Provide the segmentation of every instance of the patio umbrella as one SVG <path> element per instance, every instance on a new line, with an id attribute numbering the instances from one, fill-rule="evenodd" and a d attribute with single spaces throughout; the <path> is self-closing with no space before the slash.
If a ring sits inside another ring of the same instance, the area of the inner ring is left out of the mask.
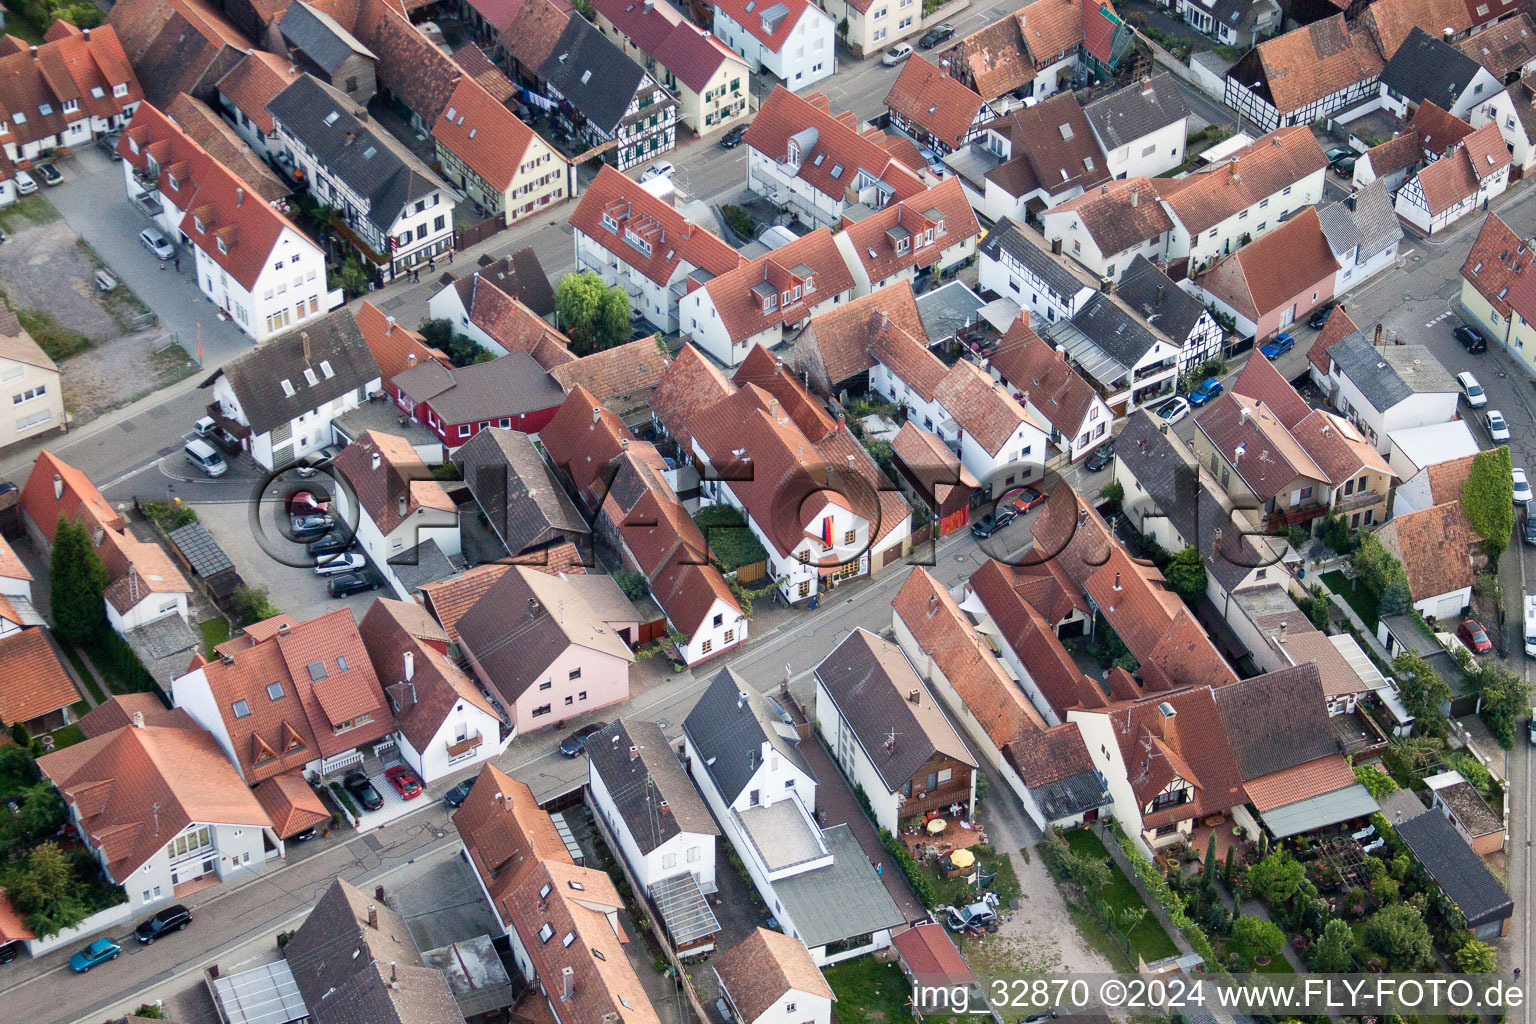
<path id="1" fill-rule="evenodd" d="M 927 828 L 928 833 L 936 835 L 943 832 L 946 827 L 945 821 L 941 818 L 936 818 L 929 821 Z"/>
<path id="2" fill-rule="evenodd" d="M 975 863 L 975 856 L 969 849 L 959 849 L 950 854 L 950 862 L 957 868 L 962 869 L 967 868 Z"/>

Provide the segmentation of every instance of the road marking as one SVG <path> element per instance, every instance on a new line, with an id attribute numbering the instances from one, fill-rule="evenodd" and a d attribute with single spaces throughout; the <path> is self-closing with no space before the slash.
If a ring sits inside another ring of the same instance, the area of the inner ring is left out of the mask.
<path id="1" fill-rule="evenodd" d="M 1436 324 L 1454 315 L 1451 310 L 1447 310 L 1435 318 L 1423 324 L 1427 328 L 1432 327 Z"/>

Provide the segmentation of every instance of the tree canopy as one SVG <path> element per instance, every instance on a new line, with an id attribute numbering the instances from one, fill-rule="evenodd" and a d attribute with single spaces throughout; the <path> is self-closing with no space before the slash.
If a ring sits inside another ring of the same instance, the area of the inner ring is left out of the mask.
<path id="1" fill-rule="evenodd" d="M 1419 910 L 1409 903 L 1394 903 L 1376 912 L 1365 924 L 1361 932 L 1361 945 L 1382 957 L 1389 969 L 1397 971 L 1415 971 L 1430 963 L 1434 955 L 1431 933 Z"/>
<path id="2" fill-rule="evenodd" d="M 1286 903 L 1294 896 L 1305 876 L 1305 868 L 1284 850 L 1277 850 L 1249 868 L 1248 879 L 1254 891 L 1266 904 L 1277 907 Z"/>
<path id="3" fill-rule="evenodd" d="M 1164 574 L 1170 587 L 1185 600 L 1194 600 L 1207 592 L 1207 575 L 1200 552 L 1192 546 L 1187 546 L 1173 557 L 1164 570 Z"/>
<path id="4" fill-rule="evenodd" d="M 1493 658 L 1476 661 L 1465 676 L 1469 686 L 1478 696 L 1479 713 L 1500 744 L 1507 750 L 1514 745 L 1517 724 L 1528 712 L 1532 690 L 1522 676 L 1507 669 Z"/>
<path id="5" fill-rule="evenodd" d="M 1473 528 L 1482 539 L 1495 564 L 1510 540 L 1514 526 L 1512 464 L 1509 447 L 1505 445 L 1479 453 L 1474 457 L 1470 473 L 1461 490 L 1461 508 Z"/>
<path id="6" fill-rule="evenodd" d="M 580 356 L 611 347 L 629 340 L 631 329 L 631 310 L 628 295 L 618 286 L 607 286 L 597 274 L 590 272 L 566 275 L 559 283 L 556 290 L 557 326 L 571 339 L 573 351 Z"/>
<path id="7" fill-rule="evenodd" d="M 109 578 L 85 527 L 71 523 L 61 515 L 57 523 L 51 560 L 50 594 L 55 629 L 61 638 L 72 644 L 90 644 L 100 637 L 103 631 L 109 629 L 103 597 Z"/>
<path id="8" fill-rule="evenodd" d="M 1404 651 L 1395 657 L 1392 664 L 1393 675 L 1398 685 L 1399 696 L 1406 710 L 1415 717 L 1418 732 L 1422 735 L 1444 737 L 1449 733 L 1449 721 L 1440 706 L 1451 699 L 1452 694 L 1449 686 L 1421 655 L 1413 651 Z"/>

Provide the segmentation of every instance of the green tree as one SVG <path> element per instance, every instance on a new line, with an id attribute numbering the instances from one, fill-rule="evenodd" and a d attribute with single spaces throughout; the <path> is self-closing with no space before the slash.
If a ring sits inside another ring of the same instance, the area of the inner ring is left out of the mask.
<path id="1" fill-rule="evenodd" d="M 1285 939 L 1284 932 L 1271 921 L 1263 918 L 1243 916 L 1236 919 L 1232 926 L 1232 943 L 1250 959 L 1268 958 L 1278 954 L 1283 947 Z"/>
<path id="2" fill-rule="evenodd" d="M 1208 896 L 1214 896 L 1216 892 L 1216 876 L 1221 867 L 1217 858 L 1217 851 L 1216 832 L 1212 830 L 1208 842 L 1203 865 L 1202 884 Z"/>
<path id="3" fill-rule="evenodd" d="M 1354 773 L 1358 781 L 1363 785 L 1373 798 L 1379 801 L 1398 788 L 1391 775 L 1376 765 L 1364 765 L 1354 767 Z"/>
<path id="4" fill-rule="evenodd" d="M 1530 706 L 1531 688 L 1521 676 L 1505 668 L 1495 660 L 1487 659 L 1476 663 L 1465 676 L 1469 686 L 1478 696 L 1479 714 L 1505 750 L 1511 749 L 1515 740 L 1517 723 Z"/>
<path id="5" fill-rule="evenodd" d="M 1305 876 L 1305 868 L 1284 850 L 1276 850 L 1251 867 L 1248 873 L 1248 880 L 1255 894 L 1271 907 L 1281 907 L 1294 896 Z"/>
<path id="6" fill-rule="evenodd" d="M 1107 502 L 1112 502 L 1118 504 L 1122 502 L 1124 498 L 1124 487 L 1118 480 L 1111 480 L 1102 487 L 1099 492 L 1099 496 Z"/>
<path id="7" fill-rule="evenodd" d="M 456 366 L 466 366 L 496 358 L 494 354 L 464 334 L 455 332 L 451 320 L 439 318 L 423 320 L 418 331 L 428 345 L 441 351 Z"/>
<path id="8" fill-rule="evenodd" d="M 590 22 L 595 23 L 596 19 L 596 10 L 592 0 L 573 0 L 573 8 Z"/>
<path id="9" fill-rule="evenodd" d="M 1309 962 L 1313 970 L 1320 973 L 1348 973 L 1354 969 L 1354 960 L 1351 952 L 1354 940 L 1353 932 L 1345 920 L 1333 919 L 1327 922 L 1320 937 L 1309 949 Z"/>
<path id="10" fill-rule="evenodd" d="M 69 523 L 61 514 L 56 527 L 51 562 L 50 592 L 55 629 L 65 642 L 82 645 L 91 644 L 108 628 L 103 595 L 108 583 L 108 575 L 85 527 Z"/>
<path id="11" fill-rule="evenodd" d="M 1452 694 L 1449 686 L 1421 655 L 1412 651 L 1403 651 L 1392 662 L 1393 675 L 1397 683 L 1399 696 L 1406 710 L 1415 717 L 1417 731 L 1422 735 L 1443 737 L 1449 734 L 1449 720 L 1442 710 L 1442 704 L 1450 701 Z"/>
<path id="12" fill-rule="evenodd" d="M 1378 605 L 1378 615 L 1383 616 L 1406 614 L 1412 610 L 1412 599 L 1407 579 L 1395 580 L 1380 597 Z"/>
<path id="13" fill-rule="evenodd" d="M 892 474 L 894 459 L 894 449 L 889 442 L 874 438 L 866 438 L 861 441 L 864 448 L 884 473 L 888 475 Z"/>
<path id="14" fill-rule="evenodd" d="M 639 573 L 627 570 L 619 570 L 613 574 L 614 581 L 625 595 L 632 600 L 639 600 L 644 597 L 647 591 L 647 583 L 645 577 Z"/>
<path id="15" fill-rule="evenodd" d="M 1497 953 L 1491 945 L 1475 939 L 1469 939 L 1456 951 L 1454 959 L 1458 969 L 1465 973 L 1494 973 L 1498 968 Z"/>
<path id="16" fill-rule="evenodd" d="M 17 911 L 24 916 L 26 925 L 41 938 L 81 923 L 89 913 L 79 882 L 74 876 L 68 859 L 55 843 L 44 843 L 31 850 L 23 862 L 13 867 L 8 876 L 7 897 Z"/>
<path id="17" fill-rule="evenodd" d="M 1400 562 L 1382 544 L 1375 534 L 1365 534 L 1353 555 L 1352 564 L 1359 582 L 1371 593 L 1379 598 L 1390 590 L 1393 585 L 1401 581 L 1406 584 L 1406 574 Z"/>
<path id="18" fill-rule="evenodd" d="M 1235 855 L 1235 847 L 1229 846 L 1224 860 L 1222 877 L 1224 885 L 1231 891 L 1234 887 L 1236 866 Z"/>
<path id="19" fill-rule="evenodd" d="M 631 328 L 630 306 L 627 294 L 618 286 L 608 287 L 593 271 L 567 275 L 561 280 L 556 290 L 557 326 L 571 338 L 573 350 L 580 355 L 607 348 L 628 340 Z"/>
<path id="20" fill-rule="evenodd" d="M 1361 942 L 1364 947 L 1381 956 L 1391 970 L 1410 971 L 1419 969 L 1430 963 L 1433 957 L 1433 943 L 1431 933 L 1419 910 L 1410 903 L 1394 903 L 1376 912 L 1365 924 L 1361 932 Z"/>
<path id="21" fill-rule="evenodd" d="M 1509 447 L 1506 445 L 1476 454 L 1469 475 L 1461 490 L 1461 508 L 1476 533 L 1482 538 L 1491 559 L 1495 564 L 1510 540 L 1514 525 L 1512 464 Z"/>
<path id="22" fill-rule="evenodd" d="M 1172 590 L 1186 600 L 1194 600 L 1206 593 L 1207 587 L 1207 575 L 1200 552 L 1192 546 L 1188 546 L 1174 556 L 1164 571 L 1168 583 Z"/>
<path id="23" fill-rule="evenodd" d="M 20 747 L 25 748 L 30 747 L 32 737 L 22 722 L 14 722 L 9 729 L 9 734 L 13 743 Z"/>
<path id="24" fill-rule="evenodd" d="M 281 613 L 270 601 L 267 588 L 241 585 L 232 592 L 229 600 L 231 613 L 235 616 L 238 625 L 244 626 L 276 616 Z"/>
<path id="25" fill-rule="evenodd" d="M 27 788 L 20 794 L 22 801 L 17 816 L 19 823 L 29 837 L 41 837 L 53 833 L 67 819 L 67 810 L 56 788 L 49 782 L 39 782 Z"/>

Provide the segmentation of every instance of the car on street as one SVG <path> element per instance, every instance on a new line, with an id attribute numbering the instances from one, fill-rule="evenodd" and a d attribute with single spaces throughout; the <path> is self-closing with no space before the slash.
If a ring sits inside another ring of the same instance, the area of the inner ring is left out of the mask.
<path id="1" fill-rule="evenodd" d="M 1190 405 L 1194 407 L 1200 407 L 1218 397 L 1224 391 L 1224 386 L 1217 378 L 1209 377 L 1190 391 L 1188 398 Z"/>
<path id="2" fill-rule="evenodd" d="M 54 163 L 41 163 L 34 168 L 46 187 L 53 187 L 62 183 L 63 177 Z"/>
<path id="3" fill-rule="evenodd" d="M 412 769 L 404 765 L 393 765 L 385 771 L 385 778 L 405 800 L 414 799 L 422 795 L 424 791 L 421 781 Z"/>
<path id="4" fill-rule="evenodd" d="M 379 810 L 383 805 L 383 798 L 364 773 L 358 770 L 347 772 L 342 781 L 343 789 L 367 811 Z"/>
<path id="5" fill-rule="evenodd" d="M 357 571 L 344 573 L 330 578 L 327 583 L 327 591 L 332 598 L 344 597 L 363 592 L 371 591 L 380 587 L 379 579 L 367 571 Z"/>
<path id="6" fill-rule="evenodd" d="M 462 805 L 469 794 L 475 782 L 475 776 L 471 776 L 450 789 L 444 796 L 444 805 L 450 809 L 455 809 Z"/>
<path id="7" fill-rule="evenodd" d="M 1522 515 L 1522 535 L 1525 544 L 1536 545 L 1536 516 Z"/>
<path id="8" fill-rule="evenodd" d="M 1511 438 L 1511 432 L 1507 422 L 1500 411 L 1495 409 L 1488 412 L 1484 417 L 1484 423 L 1493 441 L 1498 442 L 1508 442 Z"/>
<path id="9" fill-rule="evenodd" d="M 117 958 L 121 952 L 121 947 L 117 942 L 109 938 L 102 938 L 96 940 L 69 958 L 69 965 L 76 973 L 83 973 L 100 964 Z"/>
<path id="10" fill-rule="evenodd" d="M 1484 628 L 1475 619 L 1464 619 L 1458 628 L 1457 633 L 1458 638 L 1470 649 L 1476 654 L 1486 653 L 1492 650 L 1493 646 Z"/>
<path id="11" fill-rule="evenodd" d="M 956 30 L 952 24 L 944 23 L 930 29 L 919 39 L 918 46 L 922 49 L 929 49 L 953 37 Z"/>
<path id="12" fill-rule="evenodd" d="M 575 758 L 584 752 L 587 741 L 590 736 L 606 728 L 608 723 L 602 722 L 594 722 L 580 728 L 569 735 L 562 741 L 559 748 L 562 755 L 568 758 Z"/>
<path id="13" fill-rule="evenodd" d="M 979 540 L 988 538 L 994 531 L 996 527 L 993 513 L 986 513 L 970 525 L 970 532 L 973 537 Z"/>
<path id="14" fill-rule="evenodd" d="M 323 558 L 338 554 L 345 551 L 350 547 L 352 538 L 334 532 L 306 545 L 306 554 L 311 558 Z"/>
<path id="15" fill-rule="evenodd" d="M 1176 423 L 1189 414 L 1191 407 L 1190 402 L 1182 397 L 1174 397 L 1169 399 L 1156 409 L 1156 415 L 1170 425 Z"/>
<path id="16" fill-rule="evenodd" d="M 722 149 L 732 149 L 740 144 L 748 128 L 747 124 L 739 124 L 726 132 L 721 138 L 719 144 Z"/>
<path id="17" fill-rule="evenodd" d="M 1528 740 L 1532 746 L 1536 746 L 1536 708 L 1532 708 L 1532 716 L 1528 721 Z"/>
<path id="18" fill-rule="evenodd" d="M 1487 341 L 1477 328 L 1463 324 L 1455 327 L 1453 331 L 1454 338 L 1470 353 L 1475 354 L 1487 352 Z"/>
<path id="19" fill-rule="evenodd" d="M 893 67 L 911 57 L 914 51 L 912 45 L 905 43 L 900 43 L 886 52 L 881 59 L 881 63 L 888 67 Z"/>
<path id="20" fill-rule="evenodd" d="M 1480 408 L 1486 405 L 1488 400 L 1485 392 L 1473 374 L 1468 371 L 1462 371 L 1456 375 L 1456 381 L 1469 407 Z"/>
<path id="21" fill-rule="evenodd" d="M 1018 517 L 1019 512 L 1010 505 L 1004 505 L 996 508 L 993 514 L 993 533 L 999 531 Z"/>
<path id="22" fill-rule="evenodd" d="M 1336 303 L 1329 302 L 1315 310 L 1308 319 L 1307 323 L 1310 328 L 1319 329 L 1325 326 L 1331 317 L 1336 307 Z"/>
<path id="23" fill-rule="evenodd" d="M 663 177 L 670 178 L 675 172 L 675 167 L 671 162 L 663 160 L 653 164 L 644 171 L 640 178 L 641 182 Z"/>
<path id="24" fill-rule="evenodd" d="M 1010 505 L 1016 514 L 1024 514 L 1042 504 L 1046 499 L 1046 495 L 1033 487 L 1024 487 L 1016 493 Z"/>
<path id="25" fill-rule="evenodd" d="M 169 260 L 175 256 L 175 249 L 160 231 L 154 228 L 146 228 L 141 231 L 138 236 L 142 245 L 161 260 Z"/>
<path id="26" fill-rule="evenodd" d="M 160 911 L 135 928 L 135 937 L 142 944 L 150 944 L 169 932 L 183 930 L 192 920 L 192 915 L 189 909 L 182 905 L 177 904 Z"/>
<path id="27" fill-rule="evenodd" d="M 290 537 L 297 542 L 305 542 L 315 540 L 329 533 L 337 523 L 331 516 L 324 514 L 301 514 L 290 517 Z"/>
<path id="28" fill-rule="evenodd" d="M 28 172 L 23 170 L 18 170 L 15 175 L 16 186 L 17 192 L 21 195 L 28 195 L 36 192 L 38 187 L 36 182 Z"/>
<path id="29" fill-rule="evenodd" d="M 1290 333 L 1282 332 L 1274 337 L 1271 341 L 1261 347 L 1261 353 L 1268 359 L 1272 361 L 1293 348 L 1295 344 L 1295 339 Z"/>
<path id="30" fill-rule="evenodd" d="M 1086 471 L 1093 473 L 1099 472 L 1111 463 L 1114 458 L 1114 442 L 1112 440 L 1093 450 L 1084 462 L 1084 467 Z"/>
<path id="31" fill-rule="evenodd" d="M 336 576 L 363 570 L 367 564 L 366 556 L 358 552 L 348 552 L 327 556 L 323 556 L 314 567 L 313 572 L 319 576 Z"/>
<path id="32" fill-rule="evenodd" d="M 291 495 L 288 500 L 288 511 L 290 515 L 304 515 L 327 514 L 331 511 L 331 502 L 323 496 L 307 490 L 302 490 Z"/>
<path id="33" fill-rule="evenodd" d="M 1516 504 L 1528 506 L 1532 500 L 1532 491 L 1524 468 L 1517 467 L 1512 469 L 1513 499 Z"/>

